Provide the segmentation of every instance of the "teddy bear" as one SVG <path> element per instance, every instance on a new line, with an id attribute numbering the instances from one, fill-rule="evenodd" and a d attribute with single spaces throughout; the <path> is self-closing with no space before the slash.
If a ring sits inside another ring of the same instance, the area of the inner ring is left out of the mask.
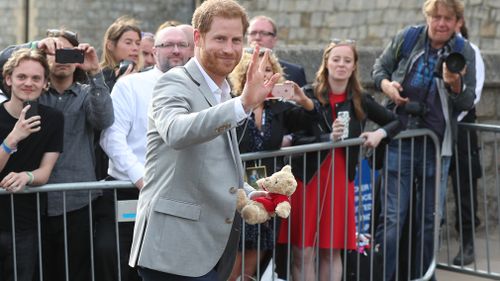
<path id="1" fill-rule="evenodd" d="M 260 179 L 256 182 L 260 189 L 268 191 L 270 197 L 260 197 L 250 200 L 243 189 L 238 189 L 237 200 L 237 209 L 240 213 L 243 219 L 249 224 L 255 224 L 264 223 L 276 214 L 277 215 L 282 218 L 286 218 L 289 216 L 291 208 L 289 201 L 289 196 L 291 196 L 296 189 L 297 183 L 293 174 L 292 174 L 290 165 L 286 165 L 281 170 L 274 173 L 268 177 Z"/>

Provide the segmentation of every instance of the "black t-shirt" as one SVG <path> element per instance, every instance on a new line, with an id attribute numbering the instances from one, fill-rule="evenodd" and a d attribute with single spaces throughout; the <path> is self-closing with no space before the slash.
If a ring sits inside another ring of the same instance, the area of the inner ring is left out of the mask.
<path id="1" fill-rule="evenodd" d="M 49 107 L 39 104 L 38 108 L 38 112 L 41 117 L 41 130 L 28 136 L 28 137 L 18 143 L 17 152 L 11 155 L 3 170 L 0 173 L 0 180 L 11 172 L 31 171 L 39 168 L 43 155 L 48 152 L 62 152 L 63 146 L 64 118 L 61 112 Z M 36 227 L 36 209 L 37 207 L 36 194 L 14 194 L 14 205 L 15 227 L 16 231 Z M 11 195 L 0 195 L 0 229 L 11 230 Z M 18 119 L 14 118 L 7 112 L 3 102 L 0 106 L 0 141 L 4 140 L 14 127 Z M 45 194 L 41 193 L 40 200 L 42 209 L 46 203 Z"/>

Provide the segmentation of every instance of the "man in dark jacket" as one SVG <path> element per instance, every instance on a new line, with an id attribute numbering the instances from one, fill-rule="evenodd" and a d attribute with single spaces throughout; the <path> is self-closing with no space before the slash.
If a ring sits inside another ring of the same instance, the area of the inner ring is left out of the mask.
<path id="1" fill-rule="evenodd" d="M 376 61 L 372 73 L 376 86 L 396 104 L 396 113 L 400 115 L 403 123 L 409 123 L 409 107 L 425 108 L 419 118 L 418 127 L 430 129 L 437 135 L 441 150 L 441 156 L 444 160 L 442 172 L 447 176 L 458 112 L 472 108 L 475 95 L 475 63 L 474 52 L 468 42 L 455 36 L 455 27 L 463 17 L 464 5 L 458 0 L 442 1 L 428 0 L 422 5 L 427 24 L 421 27 L 408 27 L 398 33 Z M 413 214 L 415 224 L 411 230 L 414 243 L 412 253 L 413 259 L 411 271 L 412 279 L 423 276 L 429 268 L 434 255 L 435 207 L 436 180 L 441 178 L 436 166 L 435 144 L 428 138 L 417 138 L 412 140 L 394 141 L 388 146 L 387 183 L 381 193 L 381 212 L 375 238 L 376 242 L 381 244 L 381 250 L 385 255 L 385 280 L 396 279 L 397 251 L 404 243 L 399 243 L 403 227 L 409 214 Z M 457 73 L 452 73 L 441 59 L 457 49 L 458 44 L 463 44 L 460 53 L 465 57 L 466 67 Z M 412 191 L 416 192 L 417 203 L 409 209 Z M 413 42 L 408 44 L 411 37 Z"/>

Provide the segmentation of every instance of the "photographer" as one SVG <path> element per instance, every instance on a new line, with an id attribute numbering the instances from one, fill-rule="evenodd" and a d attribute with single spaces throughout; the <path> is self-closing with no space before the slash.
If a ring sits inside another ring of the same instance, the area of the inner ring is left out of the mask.
<path id="1" fill-rule="evenodd" d="M 398 33 L 375 62 L 372 75 L 376 86 L 397 105 L 396 112 L 405 124 L 417 117 L 418 122 L 409 122 L 421 128 L 431 129 L 438 137 L 441 144 L 441 155 L 445 156 L 442 168 L 447 173 L 453 140 L 456 133 L 457 113 L 472 108 L 475 95 L 475 61 L 474 52 L 468 42 L 455 35 L 455 29 L 464 14 L 464 3 L 459 0 L 427 0 L 422 6 L 427 25 L 406 28 Z M 415 239 L 411 272 L 412 278 L 421 277 L 428 268 L 433 257 L 434 223 L 435 179 L 441 175 L 435 166 L 435 149 L 429 138 L 420 138 L 391 142 L 388 148 L 387 175 L 387 184 L 381 194 L 381 212 L 375 238 L 376 242 L 380 243 L 385 254 L 385 278 L 390 281 L 395 275 L 397 262 L 396 258 L 399 247 L 401 234 L 408 217 L 412 191 L 416 193 L 416 204 L 411 212 L 416 222 L 412 229 L 412 235 Z M 456 74 L 450 71 L 451 63 L 442 62 L 453 52 L 460 52 L 466 60 L 466 66 Z M 408 115 L 408 108 L 412 116 Z"/>
<path id="2" fill-rule="evenodd" d="M 64 115 L 64 152 L 60 156 L 49 179 L 49 183 L 89 182 L 96 181 L 94 167 L 93 148 L 94 130 L 101 130 L 111 126 L 114 120 L 112 101 L 101 70 L 95 49 L 87 43 L 80 44 L 76 33 L 68 30 L 48 29 L 46 38 L 19 46 L 11 46 L 0 53 L 0 65 L 7 59 L 14 50 L 22 48 L 38 49 L 46 53 L 50 69 L 50 84 L 47 91 L 40 96 L 39 103 L 61 111 Z M 42 229 L 44 280 L 66 280 L 64 271 L 68 270 L 69 280 L 90 280 L 90 245 L 89 190 L 79 191 L 53 192 L 47 193 L 48 199 L 47 214 L 42 223 Z M 83 63 L 60 63 L 57 59 L 62 48 L 75 50 L 83 56 Z M 65 267 L 65 248 L 67 251 L 69 269 Z M 94 191 L 91 195 L 92 201 L 99 195 Z M 81 83 L 88 80 L 88 84 Z"/>

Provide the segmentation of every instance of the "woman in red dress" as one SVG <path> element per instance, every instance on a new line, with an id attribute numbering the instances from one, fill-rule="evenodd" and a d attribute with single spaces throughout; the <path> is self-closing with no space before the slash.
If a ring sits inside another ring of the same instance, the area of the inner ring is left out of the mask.
<path id="1" fill-rule="evenodd" d="M 294 161 L 294 172 L 298 180 L 298 188 L 291 198 L 292 210 L 290 221 L 282 224 L 279 241 L 285 244 L 289 238 L 292 245 L 293 260 L 292 273 L 295 280 L 317 280 L 316 273 L 320 280 L 342 280 L 342 262 L 340 254 L 341 249 L 356 249 L 354 207 L 354 178 L 360 147 L 350 147 L 346 148 L 338 148 L 322 153 L 318 162 L 317 153 L 307 155 L 306 161 L 307 165 L 305 170 L 300 166 L 304 161 Z M 346 137 L 360 137 L 365 138 L 364 146 L 375 148 L 382 140 L 395 135 L 400 131 L 400 123 L 396 115 L 379 104 L 368 94 L 363 92 L 358 76 L 357 69 L 358 56 L 354 43 L 350 41 L 341 41 L 329 44 L 323 54 L 322 63 L 317 73 L 313 87 L 307 94 L 313 96 L 317 118 L 312 118 L 311 130 L 295 136 L 294 144 L 324 141 L 337 141 Z M 375 131 L 362 133 L 364 125 L 368 118 L 383 127 Z M 315 272 L 315 249 L 319 249 L 319 273 Z M 347 135 L 344 134 L 344 129 L 347 125 Z M 290 226 L 290 235 L 287 234 Z"/>

